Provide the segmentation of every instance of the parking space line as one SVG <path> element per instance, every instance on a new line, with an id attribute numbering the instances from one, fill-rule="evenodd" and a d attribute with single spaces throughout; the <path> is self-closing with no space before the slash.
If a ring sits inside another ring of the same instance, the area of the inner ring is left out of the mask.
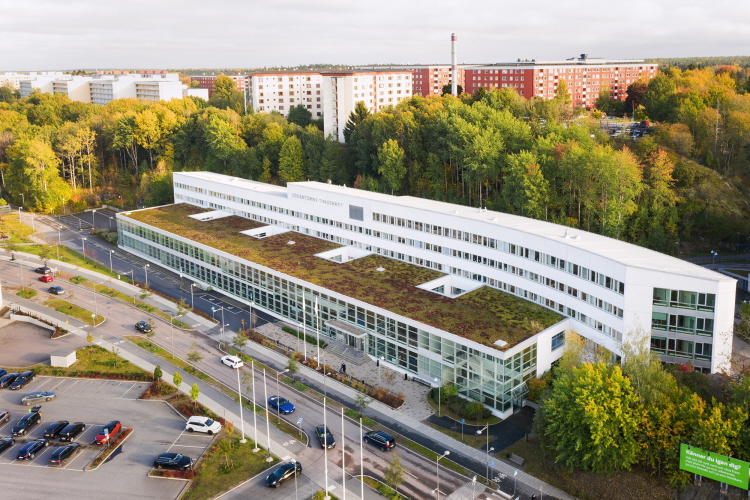
<path id="1" fill-rule="evenodd" d="M 174 446 L 175 446 L 176 443 L 182 435 L 184 435 L 186 431 L 183 430 L 177 437 L 170 446 L 167 451 L 168 453 L 169 451 Z"/>
<path id="2" fill-rule="evenodd" d="M 205 449 L 208 447 L 204 446 L 195 446 L 189 445 L 173 444 L 170 448 L 170 449 L 173 447 L 181 447 L 196 448 Z"/>
<path id="3" fill-rule="evenodd" d="M 135 388 L 136 383 L 132 383 L 130 387 L 128 387 L 128 389 L 118 398 L 123 398 L 134 386 Z"/>
<path id="4" fill-rule="evenodd" d="M 62 393 L 67 392 L 73 388 L 81 379 L 77 379 L 68 387 L 67 387 L 60 392 Z"/>

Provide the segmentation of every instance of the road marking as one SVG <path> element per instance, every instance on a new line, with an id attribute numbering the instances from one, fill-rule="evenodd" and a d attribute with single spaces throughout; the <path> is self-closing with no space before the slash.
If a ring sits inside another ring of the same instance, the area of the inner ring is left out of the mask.
<path id="1" fill-rule="evenodd" d="M 137 385 L 134 383 L 119 397 L 121 398 L 125 396 L 131 389 Z"/>
<path id="2" fill-rule="evenodd" d="M 173 444 L 171 448 L 170 446 L 170 450 L 173 447 L 182 447 L 193 448 L 206 449 L 206 447 L 204 446 L 183 445 L 181 444 Z"/>

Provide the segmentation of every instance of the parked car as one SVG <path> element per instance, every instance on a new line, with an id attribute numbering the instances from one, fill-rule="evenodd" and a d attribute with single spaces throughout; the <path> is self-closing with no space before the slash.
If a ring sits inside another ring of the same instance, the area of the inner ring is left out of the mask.
<path id="1" fill-rule="evenodd" d="M 94 440 L 94 444 L 106 444 L 111 439 L 109 438 L 115 435 L 120 431 L 122 427 L 120 421 L 111 421 L 102 428 L 101 432 L 97 434 Z"/>
<path id="2" fill-rule="evenodd" d="M 29 406 L 34 403 L 46 401 L 50 401 L 56 398 L 56 393 L 51 391 L 35 391 L 24 396 L 21 401 L 23 405 Z"/>
<path id="3" fill-rule="evenodd" d="M 43 436 L 49 439 L 53 439 L 57 438 L 62 430 L 69 425 L 69 421 L 59 421 L 50 424 L 44 432 Z"/>
<path id="4" fill-rule="evenodd" d="M 24 372 L 19 375 L 9 387 L 10 390 L 19 390 L 25 386 L 35 378 L 35 373 L 30 370 Z"/>
<path id="5" fill-rule="evenodd" d="M 285 481 L 290 478 L 298 475 L 302 473 L 302 465 L 298 462 L 290 462 L 281 465 L 272 473 L 267 477 L 266 482 L 267 486 L 278 488 Z"/>
<path id="6" fill-rule="evenodd" d="M 220 431 L 221 429 L 221 424 L 207 417 L 197 416 L 192 416 L 186 423 L 186 430 L 189 432 L 202 432 L 211 435 Z"/>
<path id="7" fill-rule="evenodd" d="M 4 452 L 7 449 L 15 444 L 15 439 L 11 437 L 3 437 L 5 438 L 0 438 L 0 453 Z"/>
<path id="8" fill-rule="evenodd" d="M 64 289 L 60 286 L 52 286 L 48 289 L 48 293 L 50 293 L 56 295 L 60 295 L 64 294 Z"/>
<path id="9" fill-rule="evenodd" d="M 46 274 L 39 277 L 38 280 L 42 282 L 50 282 L 54 281 L 54 279 L 52 275 L 46 275 Z"/>
<path id="10" fill-rule="evenodd" d="M 275 396 L 271 396 L 268 400 L 269 406 L 275 411 L 282 413 L 286 415 L 293 413 L 295 410 L 295 406 L 290 402 L 283 397 Z"/>
<path id="11" fill-rule="evenodd" d="M 315 434 L 322 448 L 326 448 L 331 449 L 335 447 L 335 440 L 333 436 L 330 431 L 330 429 L 323 425 L 320 425 L 315 428 Z"/>
<path id="12" fill-rule="evenodd" d="M 193 464 L 191 458 L 177 453 L 162 453 L 154 459 L 154 468 L 159 469 L 169 468 L 183 471 L 191 469 Z"/>
<path id="13" fill-rule="evenodd" d="M 381 451 L 386 451 L 395 448 L 396 444 L 395 440 L 392 436 L 385 432 L 381 431 L 372 431 L 365 434 L 363 438 L 366 443 L 370 443 L 376 446 L 380 447 Z"/>
<path id="14" fill-rule="evenodd" d="M 30 412 L 23 416 L 16 424 L 11 431 L 11 436 L 21 436 L 27 434 L 30 430 L 41 422 L 41 412 Z"/>
<path id="15" fill-rule="evenodd" d="M 49 274 L 53 271 L 48 267 L 44 266 L 45 267 L 41 267 L 34 269 L 34 272 L 41 274 Z"/>
<path id="16" fill-rule="evenodd" d="M 232 368 L 237 369 L 243 366 L 244 364 L 242 360 L 239 357 L 231 355 L 226 355 L 221 358 L 221 362 L 226 365 Z"/>
<path id="17" fill-rule="evenodd" d="M 35 458 L 36 453 L 42 450 L 49 445 L 49 440 L 43 438 L 39 438 L 32 441 L 28 443 L 21 447 L 17 454 L 16 460 L 31 460 Z"/>
<path id="18" fill-rule="evenodd" d="M 8 422 L 10 419 L 10 412 L 8 411 L 0 411 L 0 424 Z"/>
<path id="19" fill-rule="evenodd" d="M 152 332 L 152 328 L 150 324 L 146 321 L 140 321 L 136 323 L 135 324 L 135 328 L 139 331 L 143 333 L 150 333 Z"/>
<path id="20" fill-rule="evenodd" d="M 20 374 L 17 372 L 12 372 L 14 373 L 9 373 L 4 376 L 0 379 L 0 388 L 5 388 L 12 384 L 15 380 Z"/>
<path id="21" fill-rule="evenodd" d="M 60 432 L 59 437 L 60 441 L 72 441 L 80 434 L 85 430 L 85 424 L 82 422 L 76 422 L 69 424 Z"/>
<path id="22" fill-rule="evenodd" d="M 7 370 L 3 369 L 0 369 L 0 378 L 4 377 L 7 373 Z"/>
<path id="23" fill-rule="evenodd" d="M 70 443 L 62 447 L 58 447 L 52 454 L 48 460 L 48 465 L 53 467 L 58 466 L 64 465 L 66 461 L 76 454 L 81 448 L 81 444 L 77 443 Z"/>

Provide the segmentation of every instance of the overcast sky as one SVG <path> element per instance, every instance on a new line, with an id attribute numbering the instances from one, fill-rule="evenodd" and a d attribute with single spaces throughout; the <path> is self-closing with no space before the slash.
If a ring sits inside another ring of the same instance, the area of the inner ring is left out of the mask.
<path id="1" fill-rule="evenodd" d="M 627 0 L 530 0 L 513 2 L 498 0 L 451 1 L 437 0 L 265 0 L 126 0 L 118 2 L 103 0 L 0 0 L 0 71 L 56 70 L 122 68 L 238 68 L 319 63 L 358 64 L 381 63 L 448 63 L 450 59 L 450 33 L 458 33 L 458 62 L 484 63 L 522 59 L 557 60 L 588 53 L 592 57 L 627 58 L 750 55 L 750 0 Z"/>

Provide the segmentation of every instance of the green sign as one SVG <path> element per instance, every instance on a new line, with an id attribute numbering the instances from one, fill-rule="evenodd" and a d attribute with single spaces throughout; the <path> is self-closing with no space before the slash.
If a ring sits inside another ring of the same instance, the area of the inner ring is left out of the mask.
<path id="1" fill-rule="evenodd" d="M 685 444 L 681 444 L 680 455 L 680 469 L 698 474 L 698 475 L 734 486 L 746 490 L 748 489 L 748 479 L 750 472 L 750 464 L 736 459 L 702 450 L 698 448 L 689 446 Z"/>

